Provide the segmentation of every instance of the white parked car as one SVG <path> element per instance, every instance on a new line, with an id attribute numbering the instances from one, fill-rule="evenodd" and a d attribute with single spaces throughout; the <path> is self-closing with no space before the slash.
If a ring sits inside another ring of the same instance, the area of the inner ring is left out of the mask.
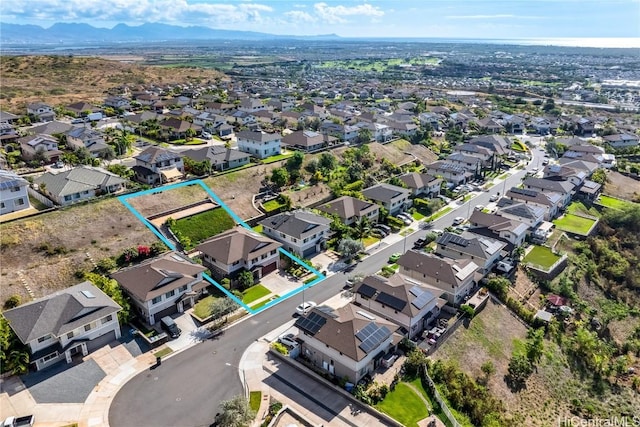
<path id="1" fill-rule="evenodd" d="M 296 307 L 296 311 L 300 316 L 305 315 L 309 312 L 315 307 L 318 305 L 314 302 L 312 301 L 306 301 Z"/>
<path id="2" fill-rule="evenodd" d="M 462 224 L 465 220 L 465 218 L 463 217 L 455 217 L 453 221 L 453 225 L 457 225 Z"/>
<path id="3" fill-rule="evenodd" d="M 289 347 L 297 347 L 298 343 L 295 339 L 295 335 L 291 333 L 287 333 L 289 334 L 284 334 L 280 336 L 279 335 L 278 341 L 283 344 Z"/>

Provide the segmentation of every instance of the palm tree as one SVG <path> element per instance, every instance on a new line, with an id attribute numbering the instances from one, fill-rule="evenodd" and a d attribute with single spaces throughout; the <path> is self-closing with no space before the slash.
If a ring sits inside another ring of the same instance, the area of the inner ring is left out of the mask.
<path id="1" fill-rule="evenodd" d="M 368 236 L 369 236 L 372 230 L 372 226 L 370 220 L 366 217 L 362 217 L 355 225 L 355 227 L 353 228 L 355 236 L 354 237 L 358 238 L 361 242 Z"/>
<path id="2" fill-rule="evenodd" d="M 132 147 L 135 139 L 133 135 L 129 134 L 125 129 L 121 129 L 116 139 L 116 146 L 118 150 L 118 155 L 122 155 L 126 154 L 128 150 Z"/>

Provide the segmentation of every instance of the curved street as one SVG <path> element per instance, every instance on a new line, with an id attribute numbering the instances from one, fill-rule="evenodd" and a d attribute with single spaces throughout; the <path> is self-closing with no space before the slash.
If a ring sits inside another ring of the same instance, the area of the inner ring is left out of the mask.
<path id="1" fill-rule="evenodd" d="M 243 352 L 253 342 L 292 318 L 296 306 L 302 301 L 298 294 L 258 314 L 248 318 L 229 328 L 218 338 L 207 340 L 163 361 L 160 366 L 141 372 L 125 384 L 116 395 L 109 410 L 109 426 L 114 427 L 137 427 L 142 426 L 171 427 L 180 426 L 191 427 L 212 425 L 219 403 L 243 392 L 243 387 L 238 374 L 238 366 Z M 527 170 L 519 170 L 488 191 L 476 194 L 470 200 L 433 222 L 433 228 L 443 229 L 451 225 L 454 217 L 459 216 L 467 217 L 476 204 L 488 205 L 490 196 L 498 191 L 502 194 L 509 188 L 519 184 Z M 378 248 L 357 265 L 348 275 L 375 273 L 384 265 L 391 253 L 409 250 L 415 241 L 426 232 L 419 230 L 396 243 Z M 343 273 L 337 273 L 305 291 L 305 299 L 321 302 L 326 300 L 340 292 L 348 276 Z M 533 156 L 526 169 L 532 169 L 538 166 L 544 152 L 535 146 L 531 151 Z"/>

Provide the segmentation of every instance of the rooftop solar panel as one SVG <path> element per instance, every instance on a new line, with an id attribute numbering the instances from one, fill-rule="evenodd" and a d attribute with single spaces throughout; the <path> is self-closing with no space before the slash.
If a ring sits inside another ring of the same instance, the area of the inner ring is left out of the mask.
<path id="1" fill-rule="evenodd" d="M 377 295 L 376 300 L 377 301 L 394 309 L 395 310 L 400 311 L 406 306 L 406 302 L 392 295 L 382 292 Z"/>
<path id="2" fill-rule="evenodd" d="M 410 289 L 410 293 L 417 297 L 421 295 L 425 290 L 418 286 L 415 286 Z"/>
<path id="3" fill-rule="evenodd" d="M 445 233 L 440 237 L 439 242 L 439 243 L 444 244 L 452 243 L 453 244 L 464 247 L 468 246 L 469 243 L 468 240 L 462 237 L 452 233 Z"/>
<path id="4" fill-rule="evenodd" d="M 357 291 L 357 292 L 365 297 L 370 298 L 376 293 L 376 289 L 370 286 L 365 284 L 361 284 Z"/>
<path id="5" fill-rule="evenodd" d="M 298 318 L 295 323 L 295 326 L 312 335 L 316 334 L 326 322 L 325 318 L 317 313 L 311 312 L 306 316 Z"/>
<path id="6" fill-rule="evenodd" d="M 412 301 L 413 305 L 420 310 L 424 308 L 424 306 L 434 298 L 432 294 L 428 291 L 424 290 L 422 294 Z"/>
<path id="7" fill-rule="evenodd" d="M 361 342 L 364 341 L 372 334 L 376 331 L 377 327 L 374 323 L 370 322 L 363 328 L 355 334 L 356 336 Z"/>
<path id="8" fill-rule="evenodd" d="M 386 327 L 382 326 L 383 327 L 377 327 L 373 334 L 372 334 L 359 345 L 359 346 L 364 352 L 369 353 L 375 349 L 391 335 L 391 332 Z"/>

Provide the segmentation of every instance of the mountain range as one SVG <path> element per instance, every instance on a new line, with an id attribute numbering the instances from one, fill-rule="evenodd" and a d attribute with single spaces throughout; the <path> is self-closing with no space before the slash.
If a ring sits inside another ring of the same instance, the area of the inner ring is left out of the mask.
<path id="1" fill-rule="evenodd" d="M 181 40 L 263 40 L 286 39 L 324 40 L 340 38 L 334 34 L 307 36 L 279 35 L 257 32 L 213 29 L 201 26 L 192 26 L 186 27 L 157 23 L 147 23 L 137 26 L 130 26 L 126 24 L 119 24 L 110 29 L 94 27 L 88 24 L 80 23 L 57 23 L 48 28 L 44 28 L 36 25 L 29 25 L 1 23 L 0 43 L 22 44 L 77 43 L 126 42 Z"/>

